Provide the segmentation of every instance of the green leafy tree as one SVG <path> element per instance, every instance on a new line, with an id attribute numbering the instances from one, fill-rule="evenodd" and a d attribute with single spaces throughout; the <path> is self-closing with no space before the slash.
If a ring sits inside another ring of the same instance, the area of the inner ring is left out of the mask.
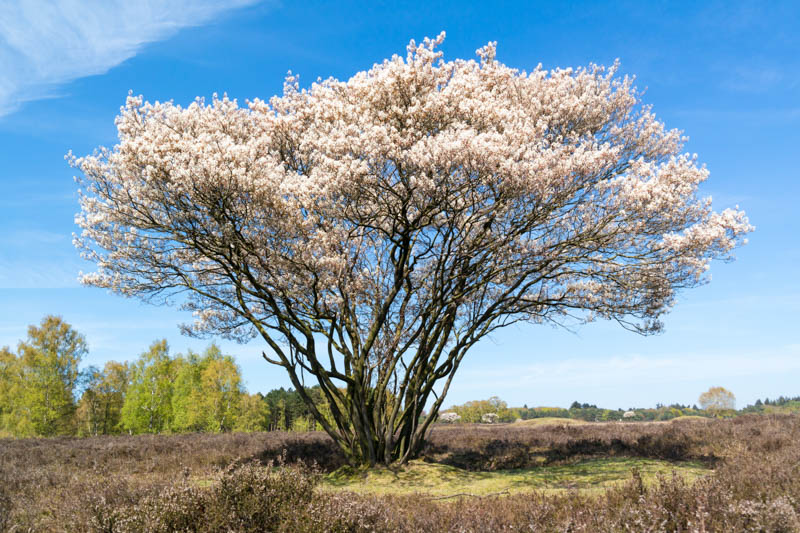
<path id="1" fill-rule="evenodd" d="M 231 430 L 234 426 L 242 395 L 240 371 L 231 357 L 219 355 L 219 349 L 213 346 L 216 352 L 213 356 L 208 355 L 209 359 L 202 372 L 201 377 L 202 405 L 207 416 L 205 426 L 207 430 L 222 432 Z"/>
<path id="2" fill-rule="evenodd" d="M 285 431 L 289 429 L 291 425 L 291 418 L 290 413 L 287 409 L 286 404 L 286 398 L 282 398 L 277 401 L 276 417 L 277 421 L 274 429 Z"/>
<path id="3" fill-rule="evenodd" d="M 13 411 L 16 403 L 14 399 L 19 387 L 19 367 L 16 355 L 7 347 L 2 347 L 0 350 L 0 437 L 6 434 L 11 435 L 15 434 L 13 426 Z"/>
<path id="4" fill-rule="evenodd" d="M 515 419 L 513 411 L 509 409 L 505 401 L 496 396 L 494 396 L 486 400 L 478 400 L 466 402 L 465 404 L 453 406 L 450 410 L 458 414 L 463 422 L 468 423 L 480 423 L 484 415 L 491 414 L 496 414 L 499 422 L 510 422 Z"/>
<path id="5" fill-rule="evenodd" d="M 293 420 L 292 425 L 290 429 L 294 432 L 303 432 L 314 431 L 316 428 L 316 424 L 313 418 L 307 417 L 298 417 Z"/>
<path id="6" fill-rule="evenodd" d="M 267 426 L 269 430 L 300 430 L 317 429 L 323 427 L 316 419 L 314 423 L 309 421 L 316 417 L 305 402 L 303 396 L 311 399 L 316 411 L 323 419 L 330 420 L 332 416 L 332 409 L 320 387 L 316 386 L 304 389 L 302 394 L 298 391 L 291 388 L 287 389 L 282 388 L 272 390 L 264 396 L 264 400 L 267 405 L 269 413 Z M 305 421 L 298 421 L 301 417 Z"/>
<path id="7" fill-rule="evenodd" d="M 267 393 L 264 399 L 268 409 L 268 430 L 287 430 L 291 425 L 291 413 L 287 413 L 287 398 L 293 393 L 292 389 L 286 390 L 282 386 L 281 388 L 272 390 Z"/>
<path id="8" fill-rule="evenodd" d="M 95 435 L 99 434 L 101 406 L 101 398 L 96 389 L 102 379 L 102 371 L 95 366 L 91 366 L 82 372 L 84 385 L 85 388 L 78 403 L 76 413 L 76 429 L 79 436 Z"/>
<path id="9" fill-rule="evenodd" d="M 265 431 L 268 429 L 270 412 L 268 405 L 261 394 L 243 394 L 241 398 L 238 416 L 235 423 L 234 430 L 245 432 Z"/>
<path id="10" fill-rule="evenodd" d="M 159 433 L 169 429 L 172 417 L 172 406 L 171 401 L 174 377 L 173 362 L 168 353 L 168 346 L 166 340 L 162 340 L 153 343 L 148 351 L 144 352 L 132 366 L 131 371 L 131 377 L 121 414 L 123 427 L 131 433 Z"/>
<path id="11" fill-rule="evenodd" d="M 238 412 L 242 394 L 240 370 L 231 357 L 223 354 L 217 346 L 212 343 L 201 356 L 190 351 L 186 357 L 177 357 L 173 363 L 176 377 L 173 389 L 172 404 L 173 414 L 172 431 L 206 431 L 221 432 L 233 429 Z"/>
<path id="12" fill-rule="evenodd" d="M 27 340 L 19 343 L 17 352 L 16 373 L 9 396 L 14 405 L 11 410 L 9 422 L 17 434 L 31 434 L 45 436 L 69 434 L 74 431 L 74 416 L 77 404 L 75 394 L 80 375 L 78 367 L 87 350 L 85 339 L 59 316 L 45 316 L 39 326 L 29 326 Z"/>
<path id="13" fill-rule="evenodd" d="M 122 432 L 121 415 L 130 376 L 130 369 L 127 363 L 121 363 L 114 361 L 108 361 L 102 371 L 91 367 L 85 372 L 87 377 L 86 387 L 78 406 L 77 416 L 78 422 L 78 434 L 83 435 L 101 435 L 116 434 Z"/>
<path id="14" fill-rule="evenodd" d="M 104 366 L 103 377 L 98 390 L 103 399 L 102 408 L 102 421 L 101 430 L 103 434 L 112 434 L 121 432 L 121 414 L 130 378 L 130 368 L 127 362 L 108 361 Z"/>
<path id="15" fill-rule="evenodd" d="M 171 430 L 175 432 L 202 431 L 205 426 L 206 413 L 202 404 L 201 378 L 204 362 L 198 354 L 189 351 L 185 357 L 178 357 L 173 360 L 173 370 L 175 374 L 175 379 L 172 390 L 172 410 L 173 416 L 171 426 Z"/>

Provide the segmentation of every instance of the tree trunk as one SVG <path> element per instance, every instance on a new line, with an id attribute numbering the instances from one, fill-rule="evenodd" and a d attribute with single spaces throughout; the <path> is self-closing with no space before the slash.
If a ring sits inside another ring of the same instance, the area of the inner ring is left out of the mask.
<path id="1" fill-rule="evenodd" d="M 363 392 L 351 395 L 352 403 L 349 410 L 342 410 L 341 417 L 335 421 L 338 428 L 349 428 L 349 435 L 345 436 L 343 430 L 336 431 L 330 424 L 326 425 L 334 431 L 326 430 L 352 466 L 365 466 L 388 465 L 398 463 L 405 464 L 410 460 L 418 457 L 424 446 L 426 435 L 430 427 L 430 417 L 435 417 L 438 407 L 429 414 L 424 425 L 420 424 L 420 418 L 427 398 L 413 398 L 407 407 L 409 412 L 400 426 L 392 428 L 383 416 L 394 407 L 393 403 L 384 399 L 370 403 L 363 399 Z M 313 402 L 310 395 L 300 395 L 310 408 Z M 314 417 L 317 417 L 318 410 L 309 409 Z M 324 427 L 323 420 L 316 419 Z M 348 426 L 350 419 L 354 422 Z"/>

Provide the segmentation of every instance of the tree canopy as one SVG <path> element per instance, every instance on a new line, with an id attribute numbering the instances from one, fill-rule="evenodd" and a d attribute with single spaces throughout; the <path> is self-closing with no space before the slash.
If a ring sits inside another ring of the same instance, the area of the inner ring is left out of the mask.
<path id="1" fill-rule="evenodd" d="M 5 348 L 0 349 L 0 428 L 10 428 L 13 434 L 53 436 L 72 433 L 76 406 L 76 388 L 81 377 L 78 367 L 87 350 L 85 339 L 59 316 L 48 315 L 43 318 L 39 326 L 29 326 L 27 340 L 19 342 L 16 354 Z"/>
<path id="2" fill-rule="evenodd" d="M 226 97 L 183 107 L 130 96 L 118 119 L 119 145 L 73 161 L 83 173 L 78 245 L 98 269 L 84 276 L 83 282 L 154 302 L 180 301 L 197 319 L 184 327 L 189 334 L 221 334 L 238 340 L 259 336 L 268 348 L 263 357 L 284 368 L 313 415 L 353 462 L 404 461 L 416 455 L 467 351 L 494 330 L 519 321 L 562 324 L 609 318 L 643 334 L 657 331 L 678 290 L 704 282 L 711 259 L 728 257 L 750 227 L 743 212 L 729 209 L 717 214 L 696 190 L 709 174 L 693 156 L 681 153 L 684 138 L 658 121 L 629 78 L 616 77 L 617 66 L 520 72 L 497 61 L 494 42 L 478 50 L 479 60 L 444 61 L 437 48 L 444 37 L 409 44 L 406 57 L 395 56 L 343 82 L 331 78 L 301 90 L 297 77 L 288 76 L 282 96 L 248 102 L 244 108 Z M 304 387 L 304 375 L 316 377 L 331 415 L 320 413 Z"/>
<path id="3" fill-rule="evenodd" d="M 201 353 L 191 351 L 171 356 L 165 340 L 156 341 L 132 362 L 106 361 L 102 368 L 90 365 L 81 369 L 78 364 L 88 356 L 84 337 L 58 316 L 45 316 L 39 326 L 28 327 L 28 339 L 18 344 L 18 354 L 7 347 L 0 347 L 0 438 L 66 435 L 91 436 L 116 434 L 249 431 L 285 430 L 306 431 L 318 429 L 313 417 L 297 390 L 283 388 L 272 390 L 266 396 L 259 393 L 249 394 L 243 389 L 241 371 L 232 356 L 225 354 L 213 343 Z M 326 416 L 330 412 L 317 385 L 303 392 L 315 401 L 317 409 Z"/>
<path id="4" fill-rule="evenodd" d="M 710 388 L 699 396 L 698 402 L 703 409 L 709 411 L 717 413 L 734 410 L 736 401 L 735 395 L 730 391 L 722 387 L 717 386 Z"/>

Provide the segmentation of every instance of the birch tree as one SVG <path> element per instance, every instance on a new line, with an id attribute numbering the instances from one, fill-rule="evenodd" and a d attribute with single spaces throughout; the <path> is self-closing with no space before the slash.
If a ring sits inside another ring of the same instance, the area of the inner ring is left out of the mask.
<path id="1" fill-rule="evenodd" d="M 17 372 L 16 387 L 10 391 L 12 405 L 12 416 L 15 420 L 16 432 L 21 435 L 31 434 L 45 436 L 72 434 L 74 429 L 74 416 L 77 405 L 75 394 L 80 375 L 79 364 L 88 351 L 85 338 L 60 317 L 49 315 L 43 318 L 39 326 L 29 326 L 27 339 L 19 343 L 17 351 Z"/>
<path id="2" fill-rule="evenodd" d="M 175 371 L 166 340 L 162 340 L 153 343 L 148 350 L 140 355 L 139 359 L 130 366 L 130 379 L 121 412 L 122 426 L 131 433 L 158 433 L 170 429 L 173 415 L 172 406 L 173 383 L 175 379 Z"/>

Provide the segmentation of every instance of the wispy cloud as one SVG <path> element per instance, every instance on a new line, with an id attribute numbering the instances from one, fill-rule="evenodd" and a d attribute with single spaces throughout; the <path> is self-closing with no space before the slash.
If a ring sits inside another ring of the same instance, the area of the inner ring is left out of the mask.
<path id="1" fill-rule="evenodd" d="M 86 267 L 75 257 L 70 257 L 63 253 L 56 253 L 51 261 L 34 261 L 26 257 L 0 257 L 0 289 L 47 289 L 79 287 L 78 274 L 81 267 Z M 0 249 L 1 254 L 6 249 Z"/>
<path id="2" fill-rule="evenodd" d="M 30 247 L 32 244 L 45 246 L 57 244 L 71 243 L 73 237 L 68 233 L 56 232 L 40 229 L 18 229 L 14 228 L 10 231 L 7 231 L 0 234 L 0 247 L 4 248 L 9 247 Z"/>
<path id="3" fill-rule="evenodd" d="M 185 27 L 203 24 L 223 12 L 255 3 L 259 0 L 140 0 L 133 2 L 121 0 L 19 0 L 0 2 L 0 116 L 10 113 L 25 102 L 57 95 L 59 85 L 84 76 L 101 74 L 133 56 L 145 44 L 167 38 Z"/>

